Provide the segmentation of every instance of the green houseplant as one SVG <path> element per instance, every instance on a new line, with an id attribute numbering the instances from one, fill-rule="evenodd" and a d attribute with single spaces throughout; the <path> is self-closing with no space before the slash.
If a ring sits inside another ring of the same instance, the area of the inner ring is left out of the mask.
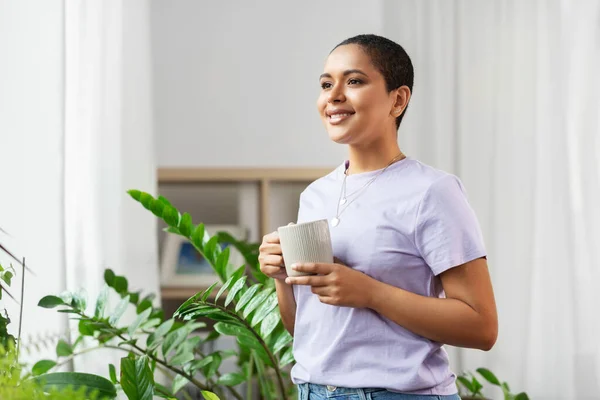
<path id="1" fill-rule="evenodd" d="M 39 306 L 68 313 L 78 320 L 79 334 L 73 345 L 62 343 L 63 352 L 57 354 L 57 360 L 42 360 L 33 367 L 43 374 L 81 353 L 108 347 L 127 352 L 120 366 L 121 380 L 117 379 L 116 366 L 107 366 L 112 383 L 125 391 L 129 399 L 146 398 L 145 394 L 173 398 L 179 394 L 186 396 L 185 385 L 191 385 L 202 391 L 205 398 L 215 398 L 226 393 L 236 399 L 251 398 L 253 382 L 257 382 L 262 397 L 266 399 L 285 399 L 294 396 L 295 389 L 285 368 L 293 361 L 291 344 L 292 338 L 281 323 L 273 282 L 260 272 L 258 264 L 258 245 L 238 240 L 226 232 L 218 232 L 213 235 L 206 231 L 203 224 L 193 224 L 191 216 L 187 213 L 182 214 L 164 197 L 155 198 L 147 193 L 131 190 L 129 195 L 166 223 L 168 233 L 182 235 L 201 253 L 214 269 L 219 278 L 211 287 L 195 295 L 183 303 L 171 318 L 165 319 L 163 310 L 152 305 L 153 295 L 130 291 L 127 279 L 108 269 L 104 275 L 106 286 L 95 301 L 93 312 L 88 311 L 86 298 L 80 293 L 64 293 L 58 296 L 47 296 L 40 300 Z M 235 336 L 238 348 L 204 355 L 200 348 L 203 343 L 217 338 L 222 335 Z M 229 248 L 221 249 L 220 242 L 230 243 L 244 255 L 245 265 L 229 265 Z M 225 374 L 219 372 L 222 361 L 228 357 L 236 357 L 237 371 Z M 136 317 L 134 322 L 124 326 L 118 321 L 129 307 L 135 309 Z M 167 388 L 155 382 L 154 374 L 159 371 L 171 376 L 172 384 Z M 205 327 L 207 319 L 213 324 L 209 336 L 203 339 L 193 333 L 197 328 Z M 137 393 L 127 387 L 129 381 L 124 381 L 124 373 L 128 373 L 139 384 Z M 107 307 L 109 292 L 116 293 L 121 299 L 115 307 Z M 86 341 L 95 344 L 80 351 L 77 346 Z M 246 394 L 239 393 L 237 386 L 242 382 L 246 383 Z"/>
<path id="2" fill-rule="evenodd" d="M 45 373 L 47 371 L 37 370 L 29 371 L 26 365 L 19 361 L 21 341 L 20 335 L 16 338 L 8 332 L 8 326 L 11 322 L 7 312 L 3 310 L 0 314 L 0 399 L 7 400 L 66 400 L 109 399 L 116 397 L 116 388 L 111 382 L 104 378 L 91 374 L 67 372 Z M 17 301 L 8 290 L 16 273 L 13 266 L 5 268 L 0 264 L 0 300 L 5 292 L 16 302 Z M 21 266 L 24 280 L 26 268 L 24 260 L 20 261 L 5 247 L 0 243 L 0 251 L 6 254 L 14 260 Z M 19 313 L 23 313 L 22 295 Z"/>
<path id="3" fill-rule="evenodd" d="M 483 384 L 478 379 L 474 372 L 466 372 L 457 377 L 458 385 L 462 400 L 489 399 L 482 394 Z M 483 368 L 478 368 L 475 372 L 489 383 L 493 385 L 501 388 L 504 396 L 504 400 L 528 400 L 529 398 L 525 391 L 514 395 L 510 390 L 508 383 L 500 381 L 489 369 Z"/>

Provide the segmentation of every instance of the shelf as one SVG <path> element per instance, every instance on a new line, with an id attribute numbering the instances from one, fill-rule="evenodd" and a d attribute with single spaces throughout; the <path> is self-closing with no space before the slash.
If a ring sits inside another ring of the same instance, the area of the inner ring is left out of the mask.
<path id="1" fill-rule="evenodd" d="M 199 292 L 206 289 L 206 288 L 181 287 L 180 288 L 174 287 L 161 287 L 161 296 L 163 300 L 186 300 L 194 295 Z"/>
<path id="2" fill-rule="evenodd" d="M 313 181 L 331 172 L 336 167 L 326 168 L 279 168 L 275 167 L 271 168 L 176 168 L 164 167 L 158 169 L 158 183 L 206 182 L 253 182 L 268 181 L 291 182 L 300 182 Z"/>
<path id="3" fill-rule="evenodd" d="M 295 183 L 308 184 L 330 173 L 336 167 L 308 168 L 280 168 L 276 167 L 268 168 L 208 168 L 196 167 L 186 168 L 162 167 L 157 170 L 158 185 L 179 184 L 234 183 L 246 184 L 253 183 L 258 185 L 257 199 L 258 217 L 258 232 L 260 238 L 272 230 L 270 214 L 272 210 L 270 197 L 273 192 L 273 186 L 282 183 Z"/>

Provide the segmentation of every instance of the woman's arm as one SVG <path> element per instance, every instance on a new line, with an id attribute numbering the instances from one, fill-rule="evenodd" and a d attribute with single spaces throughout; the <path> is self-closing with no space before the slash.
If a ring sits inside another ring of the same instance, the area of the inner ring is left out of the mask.
<path id="1" fill-rule="evenodd" d="M 423 296 L 380 282 L 358 271 L 340 264 L 303 264 L 292 267 L 299 271 L 320 274 L 315 276 L 288 277 L 285 283 L 294 284 L 310 285 L 312 292 L 319 296 L 321 302 L 334 305 L 363 308 L 370 308 L 414 333 L 434 341 L 450 345 L 488 350 L 492 348 L 496 340 L 498 327 L 496 309 L 492 286 L 485 259 L 481 258 L 450 269 L 439 275 L 447 298 L 436 298 Z"/>
<path id="2" fill-rule="evenodd" d="M 418 295 L 375 280 L 371 282 L 368 307 L 413 332 L 431 340 L 455 346 L 475 348 L 487 351 L 493 347 L 497 338 L 498 326 L 496 306 L 486 260 L 481 258 L 443 272 L 440 277 L 447 298 L 435 298 Z"/>
<path id="3" fill-rule="evenodd" d="M 286 330 L 293 336 L 294 332 L 296 308 L 296 304 L 293 292 L 293 288 L 282 280 L 279 279 L 275 279 L 275 285 L 277 293 L 279 308 L 282 322 Z"/>

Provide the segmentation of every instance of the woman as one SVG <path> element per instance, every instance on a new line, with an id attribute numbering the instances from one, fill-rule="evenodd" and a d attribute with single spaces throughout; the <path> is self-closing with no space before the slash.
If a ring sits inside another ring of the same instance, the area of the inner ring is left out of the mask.
<path id="1" fill-rule="evenodd" d="M 294 338 L 295 363 L 291 378 L 299 387 L 299 399 L 458 399 L 456 383 L 442 344 L 488 350 L 494 345 L 497 335 L 497 313 L 486 260 L 486 252 L 477 219 L 468 202 L 463 186 L 457 177 L 433 168 L 402 154 L 397 142 L 397 131 L 410 100 L 413 82 L 413 68 L 409 57 L 401 46 L 385 38 L 373 35 L 361 35 L 346 40 L 334 48 L 326 60 L 317 106 L 326 129 L 333 142 L 348 145 L 349 159 L 331 173 L 312 183 L 301 195 L 298 223 L 325 218 L 329 219 L 336 264 L 295 264 L 295 269 L 317 275 L 287 278 L 277 233 L 266 235 L 260 248 L 261 271 L 275 279 L 282 321 Z"/>

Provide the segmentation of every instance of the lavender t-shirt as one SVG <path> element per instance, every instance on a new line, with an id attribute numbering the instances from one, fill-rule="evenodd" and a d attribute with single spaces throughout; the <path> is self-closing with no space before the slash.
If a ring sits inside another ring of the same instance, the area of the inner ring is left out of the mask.
<path id="1" fill-rule="evenodd" d="M 389 167 L 363 191 L 348 199 L 349 207 L 341 213 L 339 226 L 330 225 L 334 255 L 344 264 L 383 282 L 424 296 L 443 297 L 444 293 L 438 275 L 451 268 L 487 255 L 477 219 L 467 200 L 464 188 L 457 177 L 433 168 L 411 158 L 407 158 Z M 415 334 L 372 310 L 322 304 L 309 286 L 293 286 L 297 305 L 294 338 L 294 354 L 296 362 L 292 370 L 292 379 L 295 384 L 310 382 L 317 384 L 356 388 L 376 387 L 404 393 L 446 395 L 457 393 L 454 374 L 449 368 L 447 353 L 441 344 Z M 301 194 L 298 223 L 335 217 L 344 171 L 342 165 L 313 183 Z M 348 175 L 346 193 L 350 195 L 378 174 L 382 170 Z"/>

